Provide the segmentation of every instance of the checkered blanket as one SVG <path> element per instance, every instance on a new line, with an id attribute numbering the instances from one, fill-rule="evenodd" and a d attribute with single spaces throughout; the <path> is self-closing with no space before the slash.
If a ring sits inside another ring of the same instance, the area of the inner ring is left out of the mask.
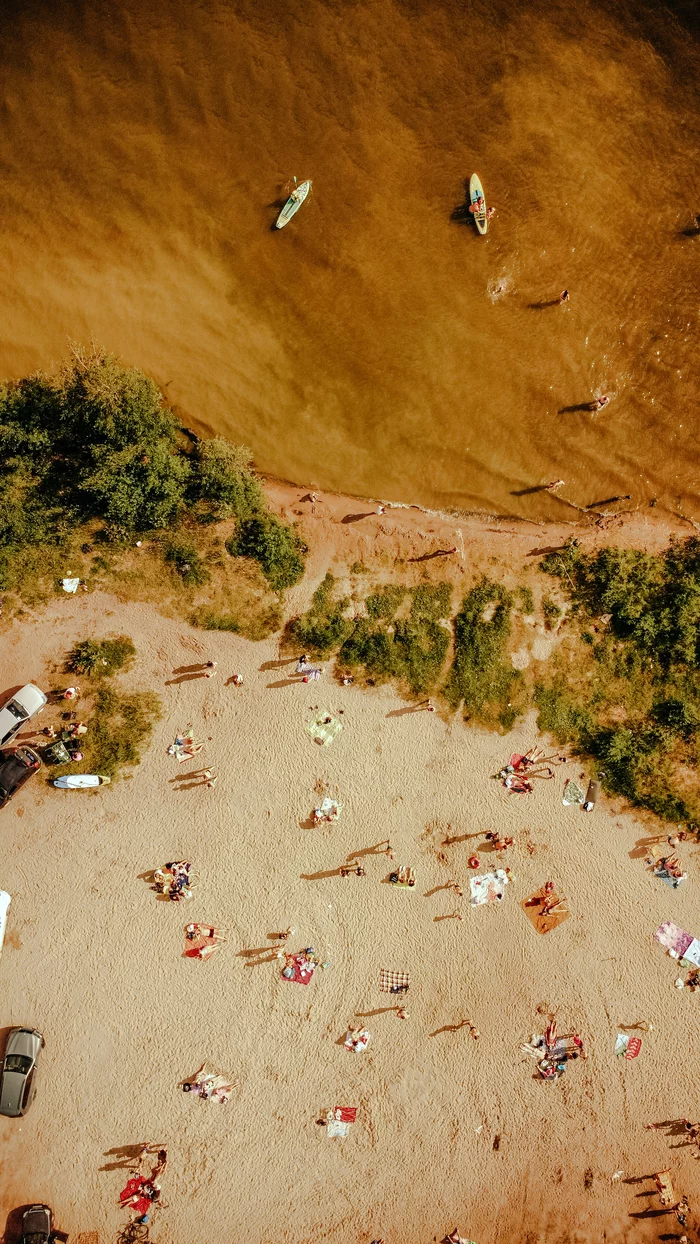
<path id="1" fill-rule="evenodd" d="M 410 983 L 409 974 L 405 972 L 382 969 L 380 971 L 380 983 L 379 988 L 381 992 L 389 993 L 406 992 L 409 988 Z"/>
<path id="2" fill-rule="evenodd" d="M 305 727 L 314 742 L 327 747 L 342 730 L 342 722 L 327 712 L 322 712 L 312 719 Z"/>

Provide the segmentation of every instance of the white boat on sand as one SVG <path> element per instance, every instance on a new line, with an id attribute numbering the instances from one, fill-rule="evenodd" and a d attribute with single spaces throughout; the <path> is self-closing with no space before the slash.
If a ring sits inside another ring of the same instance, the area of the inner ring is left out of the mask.
<path id="1" fill-rule="evenodd" d="M 311 179 L 301 183 L 292 193 L 286 202 L 279 215 L 276 221 L 276 228 L 281 229 L 291 220 L 307 197 L 311 189 L 312 185 Z"/>

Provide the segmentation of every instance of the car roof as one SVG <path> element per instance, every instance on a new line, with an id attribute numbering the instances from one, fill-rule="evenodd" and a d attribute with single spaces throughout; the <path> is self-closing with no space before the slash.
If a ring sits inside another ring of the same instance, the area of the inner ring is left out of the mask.
<path id="1" fill-rule="evenodd" d="M 19 1027 L 11 1030 L 8 1036 L 5 1051 L 5 1058 L 9 1055 L 20 1054 L 35 1058 L 41 1046 L 42 1036 L 37 1031 Z"/>
<path id="2" fill-rule="evenodd" d="M 28 769 L 27 763 L 14 753 L 4 754 L 0 753 L 0 788 L 10 794 L 27 775 Z"/>

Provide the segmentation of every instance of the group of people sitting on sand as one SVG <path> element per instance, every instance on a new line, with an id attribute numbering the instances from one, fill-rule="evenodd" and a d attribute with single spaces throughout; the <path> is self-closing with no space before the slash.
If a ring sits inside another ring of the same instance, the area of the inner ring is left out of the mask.
<path id="1" fill-rule="evenodd" d="M 176 902 L 193 897 L 191 881 L 191 865 L 188 860 L 167 862 L 162 868 L 156 868 L 153 873 L 153 883 L 151 888 L 157 893 L 167 895 L 170 901 Z"/>

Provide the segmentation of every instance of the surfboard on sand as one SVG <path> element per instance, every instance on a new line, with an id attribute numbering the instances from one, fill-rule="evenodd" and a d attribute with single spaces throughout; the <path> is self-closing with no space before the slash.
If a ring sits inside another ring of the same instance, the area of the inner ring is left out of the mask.
<path id="1" fill-rule="evenodd" d="M 481 182 L 477 174 L 473 174 L 470 179 L 469 191 L 470 197 L 470 204 L 474 204 L 481 198 L 481 211 L 473 213 L 476 226 L 480 234 L 485 235 L 487 232 L 488 224 L 486 214 L 486 207 L 484 194 Z"/>

